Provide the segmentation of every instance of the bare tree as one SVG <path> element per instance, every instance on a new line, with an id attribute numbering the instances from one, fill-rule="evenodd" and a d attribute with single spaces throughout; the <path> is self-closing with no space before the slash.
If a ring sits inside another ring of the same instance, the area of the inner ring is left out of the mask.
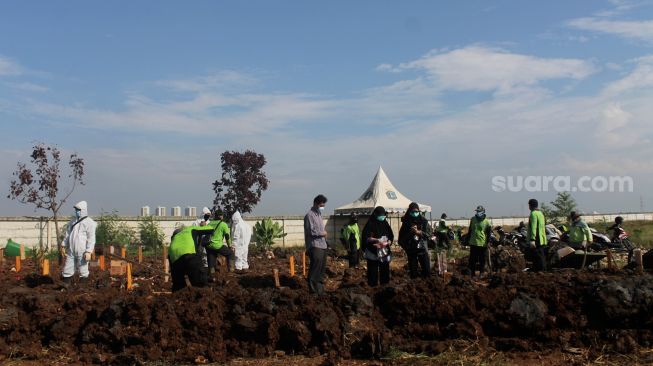
<path id="1" fill-rule="evenodd" d="M 11 181 L 10 188 L 10 193 L 7 197 L 25 204 L 33 204 L 38 209 L 45 209 L 52 213 L 55 226 L 58 248 L 61 244 L 61 239 L 59 235 L 59 229 L 58 218 L 60 210 L 72 193 L 78 183 L 83 185 L 84 167 L 84 160 L 75 153 L 71 154 L 68 163 L 71 172 L 66 176 L 72 180 L 70 187 L 62 193 L 63 198 L 60 198 L 61 168 L 61 153 L 56 146 L 49 146 L 42 143 L 35 143 L 31 156 L 30 166 L 21 162 L 17 162 L 17 169 L 12 175 L 16 178 Z"/>

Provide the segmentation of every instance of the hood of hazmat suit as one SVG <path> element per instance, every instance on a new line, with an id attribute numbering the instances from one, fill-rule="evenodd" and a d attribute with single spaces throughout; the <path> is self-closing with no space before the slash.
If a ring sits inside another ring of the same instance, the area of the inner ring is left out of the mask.
<path id="1" fill-rule="evenodd" d="M 66 248 L 67 252 L 73 253 L 77 255 L 81 255 L 85 252 L 93 252 L 96 240 L 95 239 L 95 233 L 97 225 L 95 221 L 88 216 L 88 206 L 86 201 L 81 201 L 74 205 L 74 208 L 80 210 L 81 214 L 79 218 L 74 217 L 67 225 L 64 240 L 62 244 Z"/>

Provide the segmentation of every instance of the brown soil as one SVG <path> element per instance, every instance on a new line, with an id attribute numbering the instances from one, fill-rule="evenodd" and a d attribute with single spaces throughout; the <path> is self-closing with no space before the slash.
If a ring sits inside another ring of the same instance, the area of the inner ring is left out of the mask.
<path id="1" fill-rule="evenodd" d="M 301 255 L 296 255 L 297 276 L 289 277 L 287 256 L 279 252 L 276 259 L 250 258 L 251 270 L 244 274 L 219 272 L 210 287 L 201 289 L 188 288 L 174 294 L 159 272 L 160 260 L 134 266 L 135 287 L 131 292 L 123 289 L 124 281 L 94 267 L 88 284 L 78 284 L 63 290 L 60 279 L 33 275 L 34 266 L 26 260 L 20 273 L 13 272 L 8 262 L 0 270 L 0 362 L 18 358 L 25 362 L 50 363 L 60 359 L 68 363 L 103 364 L 137 364 L 150 361 L 177 363 L 223 362 L 244 357 L 262 359 L 302 356 L 328 364 L 343 360 L 375 360 L 400 351 L 412 354 L 437 355 L 452 349 L 456 342 L 468 341 L 485 350 L 502 352 L 517 364 L 536 355 L 562 355 L 579 351 L 589 358 L 592 353 L 635 354 L 653 347 L 653 278 L 650 274 L 610 271 L 560 271 L 552 273 L 498 273 L 481 281 L 462 275 L 456 269 L 449 284 L 434 275 L 428 279 L 410 280 L 405 273 L 403 257 L 393 261 L 391 284 L 371 289 L 365 283 L 365 269 L 346 269 L 346 262 L 331 260 L 327 272 L 327 295 L 320 297 L 309 295 L 306 282 L 301 276 Z M 275 288 L 272 274 L 274 267 L 280 270 L 282 288 Z M 545 364 L 565 364 L 564 356 Z"/>

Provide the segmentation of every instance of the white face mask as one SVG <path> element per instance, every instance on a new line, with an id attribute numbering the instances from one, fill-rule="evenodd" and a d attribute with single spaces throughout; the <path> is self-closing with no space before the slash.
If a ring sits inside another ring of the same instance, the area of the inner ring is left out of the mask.
<path id="1" fill-rule="evenodd" d="M 320 212 L 323 212 L 325 208 L 326 207 L 319 207 Z"/>

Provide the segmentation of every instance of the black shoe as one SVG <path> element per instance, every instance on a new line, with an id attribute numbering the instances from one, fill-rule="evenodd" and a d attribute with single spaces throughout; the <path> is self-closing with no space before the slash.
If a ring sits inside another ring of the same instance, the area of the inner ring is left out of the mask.
<path id="1" fill-rule="evenodd" d="M 79 282 L 80 284 L 84 285 L 88 283 L 89 282 L 88 277 L 80 277 Z"/>

